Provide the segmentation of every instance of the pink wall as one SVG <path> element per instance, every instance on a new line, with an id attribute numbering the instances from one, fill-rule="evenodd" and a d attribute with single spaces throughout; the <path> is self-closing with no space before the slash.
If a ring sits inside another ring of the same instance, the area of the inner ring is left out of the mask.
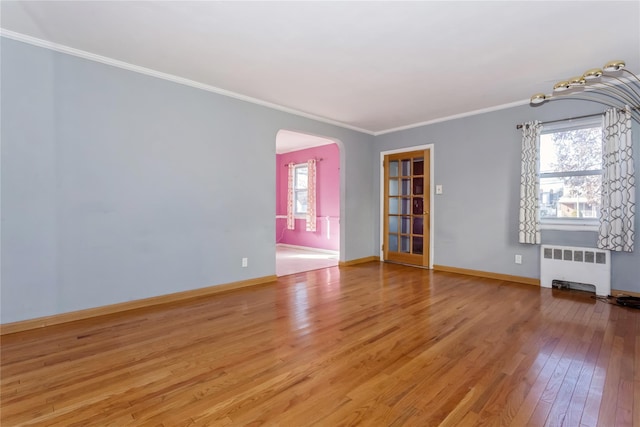
<path id="1" fill-rule="evenodd" d="M 337 143 L 317 147 L 276 155 L 277 184 L 276 189 L 276 215 L 286 218 L 276 218 L 276 242 L 286 244 L 339 251 L 339 244 L 340 186 L 339 171 L 340 159 Z M 286 230 L 288 168 L 284 166 L 290 163 L 303 163 L 312 158 L 324 160 L 317 162 L 316 184 L 317 188 L 316 198 L 317 224 L 316 232 L 305 231 L 305 219 L 296 219 L 295 230 Z M 327 224 L 325 216 L 329 216 L 329 238 L 327 238 Z"/>

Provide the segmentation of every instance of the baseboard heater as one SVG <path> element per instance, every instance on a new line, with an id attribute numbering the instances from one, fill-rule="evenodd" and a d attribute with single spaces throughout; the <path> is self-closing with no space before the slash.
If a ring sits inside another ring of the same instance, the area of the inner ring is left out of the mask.
<path id="1" fill-rule="evenodd" d="M 611 272 L 610 251 L 592 248 L 546 245 L 541 245 L 541 261 L 540 282 L 542 287 L 566 289 L 573 289 L 593 292 L 601 296 L 607 296 L 611 294 Z"/>

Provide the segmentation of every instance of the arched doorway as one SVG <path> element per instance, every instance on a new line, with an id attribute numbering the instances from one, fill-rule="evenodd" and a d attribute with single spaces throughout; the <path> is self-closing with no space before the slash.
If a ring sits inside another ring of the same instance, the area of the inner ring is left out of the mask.
<path id="1" fill-rule="evenodd" d="M 287 130 L 282 130 L 277 133 L 276 142 L 276 275 L 281 276 L 338 265 L 340 246 L 340 210 L 341 172 L 340 147 L 337 141 L 328 138 Z M 315 172 L 315 187 L 312 180 L 312 172 L 311 167 Z"/>

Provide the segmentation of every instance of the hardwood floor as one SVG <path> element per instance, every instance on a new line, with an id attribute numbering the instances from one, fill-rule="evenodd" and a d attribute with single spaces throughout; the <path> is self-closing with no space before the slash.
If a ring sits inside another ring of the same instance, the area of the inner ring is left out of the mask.
<path id="1" fill-rule="evenodd" d="M 546 426 L 640 426 L 640 311 L 611 305 L 580 294 L 388 264 L 372 263 L 342 268 L 336 267 L 283 277 L 274 283 L 185 302 L 3 336 L 1 360 L 1 426 L 55 425 L 172 426 L 203 425 L 234 426 L 330 426 L 353 425 L 382 426 L 468 426 L 479 425 Z"/>
<path id="2" fill-rule="evenodd" d="M 278 244 L 276 247 L 276 275 L 279 277 L 329 267 L 338 266 L 339 262 L 339 252 L 329 253 L 326 251 L 315 250 L 311 248 L 304 248 L 287 246 Z"/>

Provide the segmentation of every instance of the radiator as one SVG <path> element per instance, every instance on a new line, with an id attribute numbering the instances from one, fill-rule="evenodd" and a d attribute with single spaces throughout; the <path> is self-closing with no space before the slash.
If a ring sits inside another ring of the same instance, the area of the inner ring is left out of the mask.
<path id="1" fill-rule="evenodd" d="M 541 245 L 541 263 L 540 280 L 541 286 L 551 288 L 555 281 L 560 282 L 565 286 L 572 288 L 584 290 L 593 290 L 597 295 L 606 296 L 611 295 L 611 272 L 610 251 L 601 249 L 559 246 L 551 245 Z M 586 289 L 582 285 L 588 285 Z"/>

